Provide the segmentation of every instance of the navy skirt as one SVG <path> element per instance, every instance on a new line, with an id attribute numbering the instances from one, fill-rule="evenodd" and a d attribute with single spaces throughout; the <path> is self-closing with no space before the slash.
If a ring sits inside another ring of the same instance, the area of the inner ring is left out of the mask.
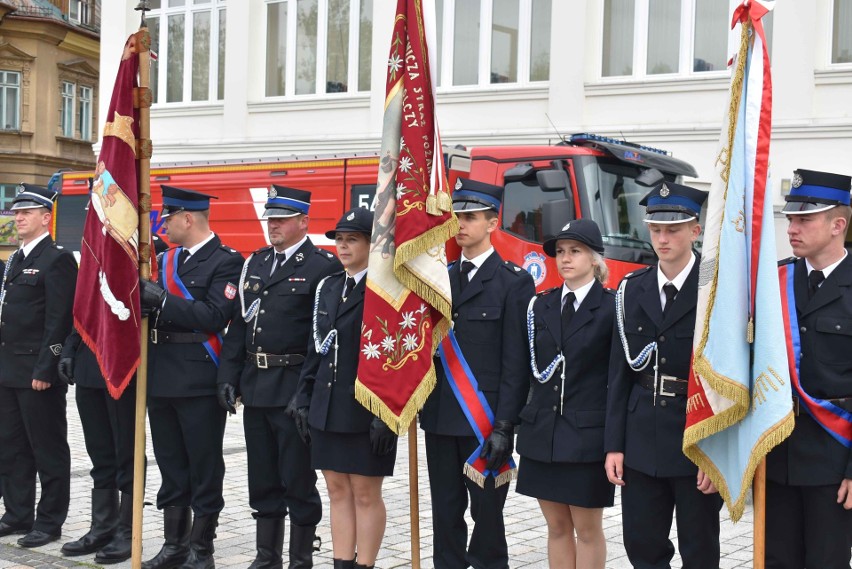
<path id="1" fill-rule="evenodd" d="M 311 428 L 311 456 L 312 468 L 316 470 L 328 470 L 341 473 L 368 476 L 393 476 L 397 450 L 396 443 L 388 455 L 378 456 L 372 453 L 369 433 L 339 433 L 323 431 L 315 428 Z"/>
<path id="2" fill-rule="evenodd" d="M 590 463 L 566 463 L 562 462 L 548 463 L 537 461 L 523 456 L 520 460 L 516 490 L 521 494 L 549 501 L 587 508 L 601 508 L 613 506 L 615 487 L 607 479 L 603 461 Z"/>

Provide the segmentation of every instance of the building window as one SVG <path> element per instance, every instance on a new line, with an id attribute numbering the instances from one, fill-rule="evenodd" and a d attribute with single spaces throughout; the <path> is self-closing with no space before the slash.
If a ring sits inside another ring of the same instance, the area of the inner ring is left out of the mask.
<path id="1" fill-rule="evenodd" d="M 17 184 L 0 184 L 0 210 L 10 210 L 14 199 L 17 194 Z"/>
<path id="2" fill-rule="evenodd" d="M 92 111 L 93 107 L 92 99 L 93 91 L 91 87 L 80 86 L 79 91 L 79 114 L 80 136 L 81 140 L 91 141 L 93 138 L 92 134 L 93 126 L 93 115 Z"/>
<path id="3" fill-rule="evenodd" d="M 153 0 L 149 3 L 152 9 L 148 17 L 152 52 L 156 54 L 156 59 L 152 58 L 151 85 L 155 103 L 205 102 L 224 99 L 225 65 L 225 41 L 226 19 L 225 0 Z"/>
<path id="4" fill-rule="evenodd" d="M 61 84 L 61 103 L 60 128 L 63 137 L 70 138 L 74 138 L 74 109 L 75 87 L 73 83 L 63 81 Z"/>
<path id="5" fill-rule="evenodd" d="M 0 120 L 2 120 L 2 130 L 10 130 L 14 131 L 19 130 L 19 120 L 20 92 L 21 74 L 17 72 L 5 71 L 0 71 Z"/>
<path id="6" fill-rule="evenodd" d="M 852 19 L 852 0 L 834 0 L 833 12 L 832 35 L 832 44 L 831 63 L 836 64 L 852 63 L 852 28 L 849 24 Z"/>
<path id="7" fill-rule="evenodd" d="M 491 84 L 524 84 L 549 80 L 550 54 L 551 0 L 436 0 L 437 38 L 435 67 L 438 71 L 438 84 L 442 86 L 485 86 Z"/>
<path id="8" fill-rule="evenodd" d="M 89 25 L 92 10 L 92 6 L 90 6 L 92 0 L 69 0 L 69 19 L 74 22 L 85 25 Z"/>
<path id="9" fill-rule="evenodd" d="M 688 76 L 694 74 L 726 71 L 728 33 L 731 9 L 728 2 L 716 0 L 604 0 L 601 73 L 601 77 L 644 77 L 664 75 Z"/>
<path id="10" fill-rule="evenodd" d="M 373 0 L 268 0 L 266 7 L 266 97 L 369 91 L 370 87 Z"/>

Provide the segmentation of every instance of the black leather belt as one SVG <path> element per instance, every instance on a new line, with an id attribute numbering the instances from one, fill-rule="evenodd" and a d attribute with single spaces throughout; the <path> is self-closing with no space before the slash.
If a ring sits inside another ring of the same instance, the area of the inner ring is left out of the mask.
<path id="1" fill-rule="evenodd" d="M 207 334 L 191 332 L 174 332 L 155 329 L 150 329 L 150 338 L 152 343 L 157 344 L 175 343 L 179 344 L 200 343 L 206 342 L 209 338 Z"/>
<path id="2" fill-rule="evenodd" d="M 287 367 L 302 364 L 305 360 L 304 354 L 285 354 L 281 355 L 265 353 L 257 353 L 247 352 L 247 361 L 260 369 L 266 369 L 270 367 Z"/>
<path id="3" fill-rule="evenodd" d="M 807 411 L 802 408 L 801 400 L 798 396 L 793 396 L 793 412 L 795 416 L 799 416 L 801 411 L 807 413 Z M 841 404 L 846 403 L 852 401 L 852 398 L 842 398 L 825 399 L 823 400 L 834 404 Z"/>
<path id="4" fill-rule="evenodd" d="M 659 386 L 658 395 L 670 397 L 680 395 L 686 395 L 688 391 L 688 380 L 676 378 L 676 377 L 663 374 L 659 375 Z M 640 386 L 651 391 L 655 391 L 655 376 L 651 374 L 640 374 L 639 379 L 637 382 Z"/>

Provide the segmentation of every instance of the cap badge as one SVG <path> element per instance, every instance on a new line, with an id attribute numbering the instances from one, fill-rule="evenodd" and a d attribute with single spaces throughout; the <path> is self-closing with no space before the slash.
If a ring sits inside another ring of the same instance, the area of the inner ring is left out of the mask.
<path id="1" fill-rule="evenodd" d="M 268 196 L 270 199 L 278 197 L 277 196 L 277 190 L 273 187 L 272 187 L 269 189 Z"/>
<path id="2" fill-rule="evenodd" d="M 571 223 L 570 225 L 570 222 L 564 226 L 561 231 L 565 231 L 569 230 Z"/>
<path id="3" fill-rule="evenodd" d="M 795 171 L 793 175 L 792 181 L 791 184 L 793 188 L 798 188 L 803 184 L 803 180 L 801 175 L 800 175 L 798 171 Z"/>
<path id="4" fill-rule="evenodd" d="M 666 184 L 663 184 L 661 188 L 659 193 L 660 197 L 665 198 L 667 198 L 670 194 L 670 190 L 667 186 Z"/>
<path id="5" fill-rule="evenodd" d="M 351 212 L 346 218 L 347 221 L 351 221 L 354 220 L 355 216 L 355 212 Z"/>
<path id="6" fill-rule="evenodd" d="M 461 179 L 457 179 L 457 180 L 454 187 L 455 190 L 458 190 L 462 188 L 462 183 Z"/>

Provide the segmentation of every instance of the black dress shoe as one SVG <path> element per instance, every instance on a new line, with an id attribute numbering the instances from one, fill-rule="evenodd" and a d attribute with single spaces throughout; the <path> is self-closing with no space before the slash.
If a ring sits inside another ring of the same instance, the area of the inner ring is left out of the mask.
<path id="1" fill-rule="evenodd" d="M 30 528 L 18 526 L 11 525 L 4 522 L 0 522 L 0 537 L 8 536 L 14 534 L 25 534 L 29 532 Z"/>
<path id="2" fill-rule="evenodd" d="M 61 537 L 59 534 L 54 535 L 38 530 L 33 530 L 17 541 L 18 545 L 22 547 L 29 548 L 39 547 L 57 540 Z"/>

